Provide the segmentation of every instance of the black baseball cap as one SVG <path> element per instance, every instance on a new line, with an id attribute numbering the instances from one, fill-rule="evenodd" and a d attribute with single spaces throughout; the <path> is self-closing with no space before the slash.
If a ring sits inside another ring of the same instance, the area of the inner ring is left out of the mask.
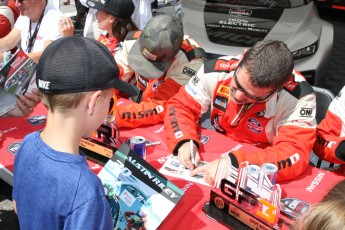
<path id="1" fill-rule="evenodd" d="M 98 0 L 100 1 L 94 0 L 89 0 L 85 3 L 91 8 L 92 8 L 96 9 L 100 11 L 103 11 L 112 15 L 119 18 L 127 19 L 131 18 L 135 8 L 134 4 L 132 0 Z"/>
<path id="2" fill-rule="evenodd" d="M 109 88 L 115 88 L 131 96 L 137 95 L 138 91 L 135 87 L 119 79 L 119 69 L 114 58 L 107 47 L 96 40 L 79 36 L 70 36 L 57 39 L 50 44 L 44 51 L 39 61 L 36 74 L 36 81 L 38 89 L 43 92 L 49 94 L 55 94 L 74 93 L 101 90 Z"/>
<path id="3" fill-rule="evenodd" d="M 142 31 L 140 36 L 129 51 L 128 60 L 129 65 L 134 71 L 147 78 L 155 79 L 161 77 L 171 64 L 173 62 L 174 58 L 180 49 L 183 41 L 183 30 L 181 21 L 177 17 L 168 15 L 157 15 L 150 20 Z"/>

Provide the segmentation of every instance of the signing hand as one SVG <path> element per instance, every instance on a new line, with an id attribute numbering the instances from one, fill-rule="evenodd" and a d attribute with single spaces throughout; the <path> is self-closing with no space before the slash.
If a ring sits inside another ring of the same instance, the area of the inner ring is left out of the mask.
<path id="1" fill-rule="evenodd" d="M 200 173 L 204 173 L 204 180 L 213 187 L 220 188 L 221 182 L 222 179 L 227 177 L 232 169 L 232 166 L 230 158 L 227 153 L 226 155 L 223 154 L 220 159 L 217 159 L 209 163 L 190 172 L 190 176 L 193 176 Z"/>
<path id="2" fill-rule="evenodd" d="M 31 93 L 28 93 L 28 92 L 23 95 L 20 95 L 18 101 L 17 99 L 17 104 L 18 108 L 16 108 L 8 112 L 6 115 L 7 116 L 15 117 L 26 116 L 30 115 L 33 111 L 33 110 L 37 105 L 40 101 L 40 93 L 38 89 L 33 89 Z"/>
<path id="3" fill-rule="evenodd" d="M 219 159 L 217 159 L 207 164 L 197 168 L 192 171 L 191 171 L 189 175 L 192 176 L 196 175 L 200 173 L 204 173 L 204 178 L 205 182 L 206 182 L 212 186 L 214 186 L 215 182 L 215 177 L 219 161 Z"/>
<path id="4" fill-rule="evenodd" d="M 69 36 L 73 36 L 74 34 L 74 26 L 72 21 L 71 18 L 64 16 L 62 16 L 58 22 L 59 27 L 61 32 L 61 35 L 64 37 Z"/>
<path id="5" fill-rule="evenodd" d="M 191 152 L 190 143 L 189 141 L 185 143 L 178 149 L 178 159 L 182 165 L 192 170 L 200 163 L 200 156 L 198 152 L 197 146 L 194 143 L 193 146 L 195 154 L 195 167 L 193 164 L 191 158 Z"/>

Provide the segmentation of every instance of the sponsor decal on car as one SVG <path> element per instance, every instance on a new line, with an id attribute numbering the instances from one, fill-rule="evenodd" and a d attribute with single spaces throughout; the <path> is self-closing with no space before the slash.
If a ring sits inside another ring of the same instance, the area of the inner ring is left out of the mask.
<path id="1" fill-rule="evenodd" d="M 230 9 L 229 12 L 229 14 L 240 16 L 251 16 L 252 14 L 252 10 L 242 9 Z"/>

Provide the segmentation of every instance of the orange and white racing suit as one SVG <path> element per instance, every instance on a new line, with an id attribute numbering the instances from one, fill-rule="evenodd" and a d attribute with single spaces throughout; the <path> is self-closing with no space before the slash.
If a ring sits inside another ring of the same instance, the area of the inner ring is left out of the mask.
<path id="1" fill-rule="evenodd" d="M 316 155 L 318 155 L 322 159 L 334 163 L 341 164 L 345 164 L 345 86 L 337 96 L 332 102 L 329 107 L 325 117 L 317 127 L 316 134 L 316 142 L 313 149 Z"/>
<path id="2" fill-rule="evenodd" d="M 118 127 L 128 127 L 132 128 L 148 124 L 155 124 L 163 120 L 165 112 L 165 105 L 167 100 L 178 92 L 181 86 L 187 84 L 204 62 L 206 55 L 203 49 L 192 39 L 185 36 L 180 49 L 175 56 L 173 61 L 163 76 L 157 79 L 149 79 L 134 72 L 129 65 L 127 59 L 128 53 L 138 37 L 140 36 L 141 31 L 134 31 L 129 32 L 119 51 L 116 52 L 115 59 L 119 67 L 121 79 L 137 86 L 140 90 L 139 96 L 134 99 L 135 103 L 123 106 L 119 105 L 116 112 L 116 122 Z"/>
<path id="3" fill-rule="evenodd" d="M 301 74 L 294 70 L 290 79 L 281 90 L 275 93 L 268 99 L 262 103 L 236 104 L 230 100 L 230 83 L 237 68 L 240 56 L 227 56 L 214 60 L 206 61 L 194 77 L 172 98 L 167 102 L 164 123 L 167 139 L 167 143 L 170 150 L 176 155 L 180 146 L 187 141 L 192 140 L 200 147 L 200 143 L 197 132 L 198 121 L 202 114 L 208 111 L 209 105 L 211 109 L 211 123 L 217 131 L 239 142 L 250 143 L 260 148 L 254 152 L 247 152 L 243 150 L 234 151 L 232 157 L 235 156 L 238 162 L 247 161 L 252 164 L 274 163 L 278 168 L 277 181 L 288 180 L 300 175 L 308 166 L 310 154 L 315 141 L 316 119 L 315 121 L 316 106 L 315 95 L 312 88 Z"/>

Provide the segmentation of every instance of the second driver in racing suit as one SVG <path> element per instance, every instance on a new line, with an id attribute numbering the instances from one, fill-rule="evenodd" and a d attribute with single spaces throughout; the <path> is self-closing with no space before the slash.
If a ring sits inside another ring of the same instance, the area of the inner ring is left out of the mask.
<path id="1" fill-rule="evenodd" d="M 157 15 L 151 19 L 143 31 L 135 31 L 129 32 L 120 49 L 116 52 L 115 57 L 121 72 L 122 80 L 129 82 L 136 85 L 140 91 L 139 96 L 131 99 L 136 102 L 128 105 L 118 105 L 115 113 L 117 126 L 131 128 L 149 124 L 155 124 L 163 120 L 165 112 L 165 105 L 167 100 L 178 92 L 179 89 L 188 82 L 201 66 L 204 62 L 206 55 L 204 51 L 194 40 L 183 35 L 182 25 L 180 21 L 177 17 L 166 15 Z"/>
<path id="2" fill-rule="evenodd" d="M 341 164 L 344 172 L 345 170 L 345 87 L 343 87 L 341 91 L 329 106 L 325 117 L 317 127 L 316 132 L 316 141 L 313 149 L 316 155 L 317 155 L 322 159 L 332 163 Z"/>
<path id="3" fill-rule="evenodd" d="M 234 151 L 228 154 L 232 164 L 236 166 L 243 161 L 247 161 L 252 164 L 274 163 L 278 168 L 277 181 L 288 180 L 300 175 L 308 166 L 310 153 L 315 141 L 315 131 L 316 123 L 315 118 L 316 106 L 315 95 L 311 86 L 306 82 L 304 77 L 293 69 L 293 57 L 285 44 L 279 41 L 262 41 L 257 43 L 241 56 L 228 56 L 213 60 L 206 61 L 194 77 L 173 97 L 167 103 L 164 122 L 169 150 L 179 157 L 180 162 L 190 169 L 194 168 L 191 159 L 191 151 L 189 141 L 193 140 L 195 149 L 201 145 L 197 133 L 197 124 L 199 117 L 211 107 L 211 123 L 217 131 L 231 138 L 236 141 L 254 144 L 260 148 L 255 152 L 247 152 L 243 150 Z M 219 159 L 193 170 L 191 176 L 205 171 L 204 178 L 211 185 L 218 181 L 214 180 Z M 195 155 L 195 166 L 201 161 L 198 151 Z"/>

